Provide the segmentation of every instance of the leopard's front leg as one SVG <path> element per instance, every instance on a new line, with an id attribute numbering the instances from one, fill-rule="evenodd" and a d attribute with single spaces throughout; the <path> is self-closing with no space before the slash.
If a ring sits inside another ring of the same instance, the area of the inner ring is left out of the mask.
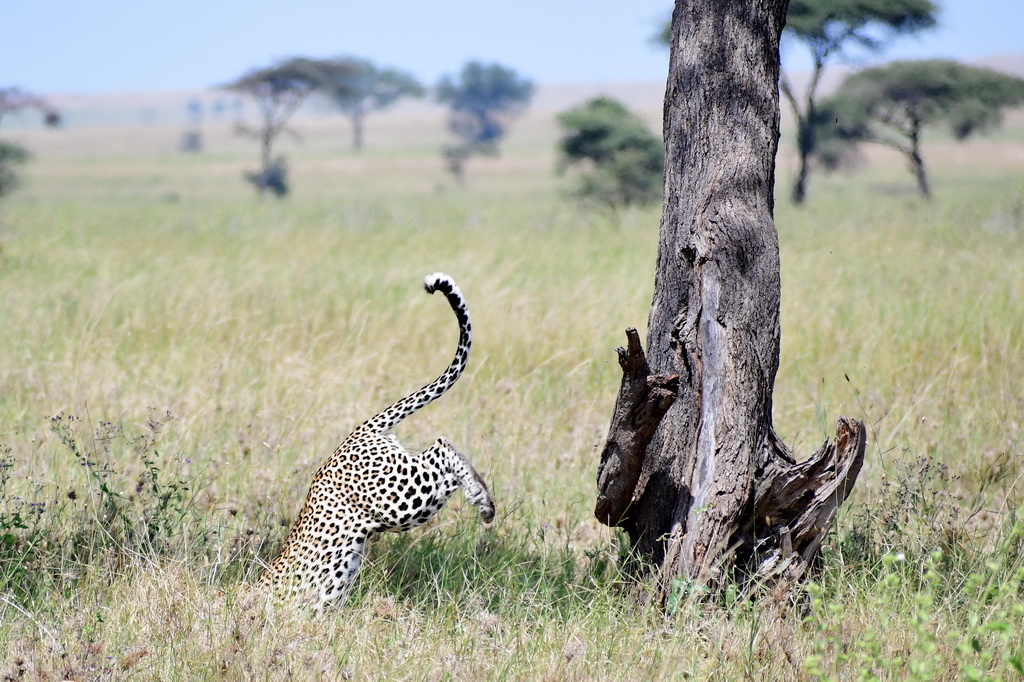
<path id="1" fill-rule="evenodd" d="M 495 504 L 492 496 L 485 482 L 465 456 L 460 453 L 449 440 L 443 437 L 439 437 L 432 446 L 423 452 L 424 457 L 430 456 L 436 459 L 455 487 L 461 487 L 467 500 L 478 508 L 484 522 L 489 524 L 495 517 Z M 454 487 L 447 495 L 454 491 Z"/>

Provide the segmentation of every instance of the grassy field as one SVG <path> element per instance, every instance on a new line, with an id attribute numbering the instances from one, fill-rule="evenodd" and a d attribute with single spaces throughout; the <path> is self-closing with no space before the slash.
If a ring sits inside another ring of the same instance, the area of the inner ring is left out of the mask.
<path id="1" fill-rule="evenodd" d="M 256 156 L 252 145 L 211 129 L 203 156 L 177 155 L 172 128 L 28 130 L 17 137 L 37 151 L 24 189 L 0 206 L 0 641 L 4 679 L 282 679 L 1015 679 L 1024 674 L 1024 424 L 1024 119 L 1011 117 L 1007 130 L 964 146 L 942 138 L 925 147 L 937 199 L 922 203 L 898 159 L 876 151 L 857 175 L 812 179 L 810 204 L 798 211 L 785 202 L 792 155 L 780 153 L 778 222 L 783 262 L 782 361 L 775 394 L 776 428 L 797 453 L 813 451 L 843 413 L 866 421 L 871 436 L 865 469 L 826 547 L 822 569 L 806 594 L 794 600 L 706 601 L 681 593 L 668 611 L 637 605 L 615 567 L 622 540 L 592 519 L 597 459 L 620 376 L 614 353 L 626 326 L 644 327 L 651 295 L 659 211 L 591 212 L 564 199 L 554 166 L 552 117 L 537 114 L 517 126 L 501 158 L 470 162 L 464 188 L 442 173 L 440 119 L 386 119 L 370 127 L 365 155 L 351 155 L 342 121 L 309 123 L 301 141 L 286 141 L 296 192 L 286 201 L 255 202 L 240 176 Z M 456 327 L 444 302 L 421 294 L 421 277 L 438 269 L 456 276 L 470 303 L 476 342 L 467 374 L 445 398 L 397 428 L 403 443 L 421 448 L 443 433 L 468 454 L 499 500 L 498 519 L 485 530 L 458 493 L 430 526 L 374 544 L 351 603 L 322 618 L 266 603 L 238 588 L 281 543 L 318 464 L 356 423 L 437 375 L 454 351 Z"/>

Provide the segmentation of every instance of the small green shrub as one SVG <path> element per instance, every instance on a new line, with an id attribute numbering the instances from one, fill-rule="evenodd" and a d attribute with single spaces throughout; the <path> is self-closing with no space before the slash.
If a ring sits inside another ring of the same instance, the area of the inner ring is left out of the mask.
<path id="1" fill-rule="evenodd" d="M 131 436 L 120 423 L 101 422 L 92 435 L 80 434 L 81 418 L 61 413 L 49 418 L 49 427 L 61 452 L 71 457 L 76 464 L 71 484 L 63 488 L 52 482 L 32 481 L 29 498 L 16 493 L 12 472 L 16 461 L 9 447 L 0 450 L 0 592 L 11 589 L 22 599 L 65 584 L 87 566 L 102 560 L 117 565 L 130 564 L 140 556 L 201 555 L 208 540 L 211 522 L 196 510 L 197 474 L 190 461 L 180 455 L 165 457 L 159 451 L 159 436 L 173 416 L 169 412 L 158 416 L 152 410 L 144 432 Z M 113 461 L 129 462 L 121 468 L 114 467 Z"/>
<path id="2" fill-rule="evenodd" d="M 0 139 L 0 197 L 7 195 L 20 185 L 16 168 L 22 165 L 29 159 L 30 155 L 28 151 L 19 145 Z"/>
<path id="3" fill-rule="evenodd" d="M 655 203 L 661 199 L 664 153 L 662 141 L 647 129 L 645 123 L 618 101 L 605 97 L 598 97 L 558 115 L 558 121 L 564 132 L 558 144 L 560 156 L 559 172 L 563 173 L 572 167 L 579 170 L 577 186 L 572 192 L 577 197 L 598 202 L 613 207 L 626 205 Z"/>
<path id="4" fill-rule="evenodd" d="M 254 186 L 261 195 L 263 191 L 269 191 L 279 198 L 287 196 L 290 190 L 288 179 L 288 169 L 286 160 L 282 155 L 274 159 L 263 171 L 246 172 L 244 176 L 246 180 Z"/>
<path id="5" fill-rule="evenodd" d="M 1024 662 L 1024 641 L 1014 634 L 1024 628 L 1024 528 L 1019 508 L 1011 506 L 994 527 L 982 530 L 972 526 L 973 513 L 951 494 L 958 482 L 945 465 L 928 457 L 895 461 L 874 497 L 852 514 L 827 549 L 820 582 L 809 584 L 804 626 L 813 637 L 813 652 L 804 659 L 804 670 L 817 680 L 844 677 L 852 670 L 862 679 L 942 679 L 995 680 L 1021 673 Z"/>

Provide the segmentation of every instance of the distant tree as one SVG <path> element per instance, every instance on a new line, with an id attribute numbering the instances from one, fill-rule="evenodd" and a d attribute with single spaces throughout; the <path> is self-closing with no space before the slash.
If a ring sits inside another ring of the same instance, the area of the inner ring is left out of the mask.
<path id="1" fill-rule="evenodd" d="M 252 70 L 238 79 L 223 86 L 227 90 L 253 98 L 259 111 L 261 120 L 258 128 L 251 128 L 241 123 L 236 124 L 236 133 L 258 138 L 260 145 L 260 170 L 246 174 L 246 179 L 254 184 L 260 197 L 268 190 L 280 197 L 288 193 L 285 163 L 283 157 L 274 158 L 272 152 L 274 142 L 280 134 L 286 131 L 288 120 L 311 93 L 319 87 L 320 79 L 317 62 L 304 58 L 290 58 L 270 67 Z"/>
<path id="2" fill-rule="evenodd" d="M 322 92 L 343 112 L 349 117 L 352 127 L 352 147 L 357 151 L 362 149 L 364 141 L 364 119 L 368 114 L 388 108 L 404 97 L 422 97 L 426 91 L 415 77 L 408 73 L 394 68 L 379 67 L 368 60 L 352 57 L 341 57 L 318 62 L 321 78 Z"/>
<path id="3" fill-rule="evenodd" d="M 182 133 L 178 146 L 180 151 L 186 153 L 198 153 L 202 151 L 203 141 L 202 131 L 201 131 L 203 120 L 203 104 L 199 99 L 193 98 L 187 103 L 188 117 L 188 126 Z"/>
<path id="4" fill-rule="evenodd" d="M 657 202 L 661 200 L 664 162 L 664 148 L 661 139 L 652 133 L 641 119 L 629 111 L 622 103 L 607 97 L 599 97 L 559 114 L 557 121 L 564 132 L 558 143 L 560 174 L 573 167 L 580 168 L 580 182 L 575 192 L 578 196 L 614 206 Z"/>
<path id="5" fill-rule="evenodd" d="M 936 26 L 938 7 L 930 0 L 790 0 L 784 35 L 806 45 L 812 56 L 812 72 L 802 100 L 798 99 L 790 79 L 784 71 L 780 77 L 780 90 L 793 112 L 797 125 L 797 149 L 800 165 L 790 194 L 794 203 L 802 204 L 806 197 L 808 175 L 815 146 L 817 90 L 827 64 L 831 59 L 843 57 L 846 49 L 853 45 L 877 53 L 897 36 L 910 34 Z"/>
<path id="6" fill-rule="evenodd" d="M 456 79 L 446 75 L 437 85 L 436 94 L 438 101 L 449 106 L 449 129 L 458 139 L 457 143 L 445 146 L 443 151 L 450 170 L 457 179 L 463 180 L 464 162 L 473 154 L 496 155 L 498 144 L 512 121 L 526 109 L 534 93 L 534 82 L 520 76 L 512 69 L 496 63 L 486 64 L 472 60 L 465 65 Z"/>
<path id="7" fill-rule="evenodd" d="M 821 103 L 828 117 L 821 117 L 816 126 L 823 140 L 832 144 L 822 145 L 823 165 L 830 165 L 842 160 L 843 149 L 851 150 L 861 141 L 876 142 L 897 150 L 906 157 L 922 196 L 930 197 L 930 189 L 920 147 L 923 127 L 927 125 L 946 123 L 957 140 L 964 140 L 977 131 L 999 125 L 1004 109 L 1024 104 L 1024 80 L 1000 72 L 947 60 L 915 60 L 894 62 L 859 72 L 846 78 L 837 94 Z"/>
<path id="8" fill-rule="evenodd" d="M 8 115 L 31 109 L 35 109 L 42 114 L 44 124 L 50 127 L 57 127 L 61 121 L 59 113 L 42 98 L 15 87 L 0 88 L 0 121 Z M 0 197 L 7 195 L 15 189 L 19 183 L 17 168 L 27 162 L 31 156 L 30 152 L 19 144 L 0 139 Z"/>

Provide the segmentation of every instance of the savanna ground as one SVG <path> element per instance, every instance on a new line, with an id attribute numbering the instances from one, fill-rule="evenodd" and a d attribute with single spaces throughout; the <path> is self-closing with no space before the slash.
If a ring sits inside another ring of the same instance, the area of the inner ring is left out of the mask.
<path id="1" fill-rule="evenodd" d="M 296 191 L 288 200 L 256 202 L 240 176 L 256 159 L 254 145 L 212 128 L 202 156 L 176 154 L 177 128 L 86 128 L 17 134 L 36 153 L 23 190 L 0 205 L 0 641 L 4 679 L 394 678 L 399 679 L 1015 679 L 1024 674 L 1024 439 L 1024 117 L 1012 117 L 1006 130 L 962 146 L 935 132 L 925 146 L 937 199 L 921 202 L 898 158 L 877 151 L 856 175 L 812 179 L 810 203 L 797 211 L 785 200 L 792 158 L 781 152 L 777 212 L 783 263 L 782 360 L 775 395 L 775 421 L 784 439 L 803 455 L 815 449 L 842 413 L 865 420 L 871 436 L 864 471 L 825 548 L 820 572 L 805 593 L 740 600 L 730 591 L 712 603 L 679 587 L 666 610 L 637 604 L 616 568 L 621 539 L 592 518 L 597 459 L 620 376 L 614 353 L 626 326 L 644 327 L 651 295 L 658 209 L 606 212 L 581 207 L 563 197 L 564 180 L 553 176 L 553 116 L 537 113 L 518 124 L 499 159 L 471 161 L 463 188 L 444 177 L 441 117 L 371 119 L 364 155 L 350 154 L 342 119 L 300 121 L 303 141 L 285 141 Z M 356 423 L 435 376 L 451 358 L 457 333 L 449 308 L 420 290 L 422 276 L 438 269 L 455 275 L 474 316 L 475 344 L 468 372 L 447 396 L 397 428 L 403 443 L 420 448 L 445 434 L 469 455 L 499 500 L 499 518 L 486 530 L 458 494 L 428 527 L 374 544 L 350 603 L 321 618 L 261 601 L 240 590 L 281 543 L 320 461 Z"/>

